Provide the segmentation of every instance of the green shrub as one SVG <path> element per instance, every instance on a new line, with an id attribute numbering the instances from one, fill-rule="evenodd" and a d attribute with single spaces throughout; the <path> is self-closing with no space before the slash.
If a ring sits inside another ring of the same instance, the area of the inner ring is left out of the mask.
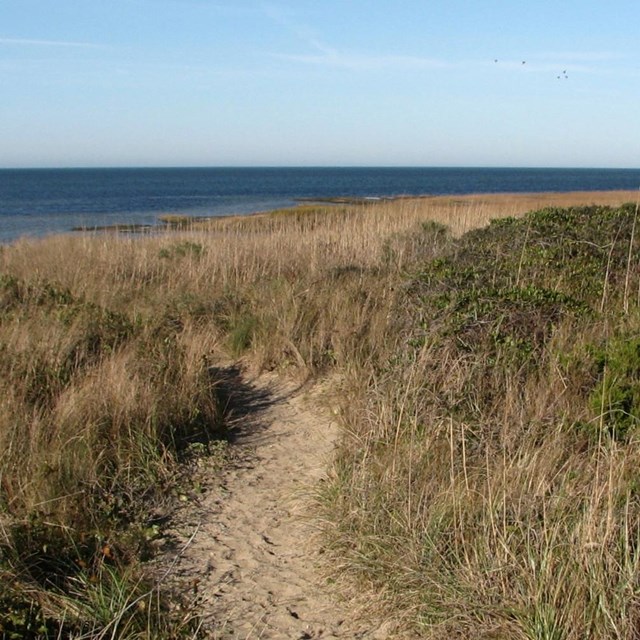
<path id="1" fill-rule="evenodd" d="M 197 243 L 190 241 L 183 241 L 161 249 L 159 253 L 159 258 L 166 259 L 183 258 L 187 256 L 191 258 L 198 259 L 204 254 L 204 248 L 202 244 Z"/>
<path id="2" fill-rule="evenodd" d="M 599 381 L 589 398 L 591 409 L 597 417 L 593 424 L 601 425 L 607 433 L 618 440 L 625 440 L 637 432 L 637 428 L 640 423 L 640 337 L 623 335 L 616 337 L 595 353 L 596 368 Z"/>

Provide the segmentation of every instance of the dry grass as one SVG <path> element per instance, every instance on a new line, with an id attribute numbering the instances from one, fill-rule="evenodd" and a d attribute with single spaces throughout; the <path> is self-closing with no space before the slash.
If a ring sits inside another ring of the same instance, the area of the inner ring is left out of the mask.
<path id="1" fill-rule="evenodd" d="M 350 565 L 377 581 L 383 570 L 389 591 L 413 607 L 429 632 L 451 626 L 442 622 L 449 609 L 425 597 L 430 590 L 446 595 L 446 602 L 470 601 L 471 611 L 457 631 L 480 621 L 483 630 L 496 622 L 521 631 L 528 624 L 549 624 L 547 608 L 533 615 L 527 608 L 496 617 L 486 602 L 502 603 L 509 589 L 524 589 L 523 602 L 557 575 L 545 567 L 536 579 L 523 580 L 532 563 L 524 551 L 534 548 L 556 553 L 555 539 L 575 533 L 566 517 L 543 526 L 546 538 L 529 522 L 533 493 L 545 497 L 544 486 L 568 465 L 580 469 L 570 485 L 591 498 L 578 540 L 587 549 L 602 526 L 601 511 L 607 507 L 606 541 L 624 532 L 610 507 L 614 490 L 594 482 L 593 460 L 566 455 L 569 435 L 552 424 L 543 450 L 527 449 L 520 437 L 531 421 L 521 408 L 523 393 L 534 400 L 543 425 L 553 401 L 550 391 L 566 381 L 560 365 L 548 360 L 551 383 L 528 379 L 523 387 L 450 348 L 436 352 L 426 342 L 417 352 L 404 349 L 414 338 L 405 333 L 415 318 L 406 316 L 407 276 L 446 252 L 455 239 L 491 220 L 554 204 L 616 204 L 635 199 L 635 193 L 578 193 L 421 198 L 359 206 L 306 206 L 290 211 L 193 223 L 191 228 L 142 237 L 105 233 L 22 241 L 0 248 L 0 352 L 2 412 L 0 416 L 0 478 L 5 570 L 27 587 L 51 591 L 55 586 L 24 560 L 56 545 L 62 573 L 79 564 L 110 565 L 103 544 L 106 539 L 129 567 L 144 546 L 131 530 L 145 531 L 149 506 L 159 505 L 171 491 L 179 453 L 220 421 L 211 364 L 230 355 L 260 368 L 288 368 L 309 376 L 335 367 L 348 376 L 350 405 L 344 416 L 358 455 L 342 459 L 341 490 L 331 508 L 342 520 L 342 540 L 352 540 L 356 556 L 342 550 Z M 435 387 L 424 382 L 440 375 L 442 388 L 459 389 L 477 404 L 481 401 L 468 384 L 475 374 L 485 376 L 508 399 L 494 402 L 491 434 L 480 435 L 481 426 L 428 413 Z M 597 477 L 611 484 L 631 472 L 620 472 L 619 460 L 628 454 L 617 448 L 597 457 Z M 11 607 L 24 614 L 23 601 L 0 592 Z M 602 563 L 593 567 L 604 587 L 611 581 Z M 635 550 L 627 543 L 628 572 L 634 567 Z M 421 569 L 427 562 L 445 569 L 428 575 Z M 47 553 L 34 564 L 51 570 Z M 491 576 L 475 592 L 479 574 Z M 387 551 L 405 548 L 403 560 Z M 586 568 L 577 560 L 570 568 L 575 573 Z M 511 568 L 507 576 L 499 572 L 503 562 Z M 483 532 L 471 540 L 469 530 Z"/>
<path id="2" fill-rule="evenodd" d="M 401 307 L 396 308 L 399 336 L 391 359 L 364 384 L 361 379 L 342 409 L 348 438 L 337 463 L 335 480 L 327 498 L 331 526 L 327 529 L 343 570 L 375 585 L 394 610 L 410 611 L 414 632 L 429 638 L 447 637 L 557 639 L 638 638 L 638 601 L 640 514 L 635 469 L 640 461 L 640 333 L 638 240 L 633 236 L 639 209 L 633 205 L 618 211 L 545 211 L 520 222 L 505 222 L 465 236 L 409 280 Z"/>

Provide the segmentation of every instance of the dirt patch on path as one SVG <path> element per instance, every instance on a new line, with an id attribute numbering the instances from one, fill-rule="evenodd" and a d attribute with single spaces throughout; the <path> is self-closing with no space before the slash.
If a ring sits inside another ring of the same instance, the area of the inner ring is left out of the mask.
<path id="1" fill-rule="evenodd" d="M 301 388 L 272 376 L 263 376 L 248 382 L 236 372 L 227 373 L 224 389 L 231 407 L 235 438 L 233 446 L 236 461 L 215 486 L 207 488 L 199 504 L 184 506 L 174 533 L 178 548 L 184 548 L 176 565 L 176 575 L 197 589 L 205 616 L 205 623 L 216 639 L 241 639 L 390 638 L 390 633 L 384 624 L 355 618 L 323 582 L 317 567 L 320 558 L 313 542 L 316 533 L 310 514 L 311 493 L 326 475 L 337 436 L 337 427 L 319 406 L 317 389 Z"/>

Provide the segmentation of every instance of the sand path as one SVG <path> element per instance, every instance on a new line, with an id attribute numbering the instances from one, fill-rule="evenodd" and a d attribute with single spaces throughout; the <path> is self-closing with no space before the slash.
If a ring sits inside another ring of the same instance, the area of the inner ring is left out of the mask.
<path id="1" fill-rule="evenodd" d="M 205 623 L 216 639 L 282 639 L 353 638 L 381 639 L 391 637 L 385 625 L 355 617 L 320 578 L 313 520 L 308 517 L 312 490 L 325 477 L 337 436 L 337 427 L 314 399 L 318 393 L 266 375 L 249 382 L 236 371 L 230 377 L 228 370 L 224 387 L 232 412 L 232 419 L 236 436 L 233 448 L 235 462 L 223 477 L 205 488 L 202 500 L 183 508 L 175 532 L 178 548 L 188 542 L 176 564 L 176 574 L 184 580 L 188 579 L 197 589 L 205 616 Z"/>

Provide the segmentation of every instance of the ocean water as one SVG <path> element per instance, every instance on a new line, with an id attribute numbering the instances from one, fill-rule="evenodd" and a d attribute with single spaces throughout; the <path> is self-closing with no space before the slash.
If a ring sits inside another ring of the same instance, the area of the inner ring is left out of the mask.
<path id="1" fill-rule="evenodd" d="M 0 242 L 8 242 L 25 235 L 38 236 L 69 231 L 75 227 L 91 228 L 119 224 L 155 224 L 159 215 L 167 213 L 206 216 L 245 214 L 295 205 L 298 199 L 347 196 L 376 198 L 403 195 L 435 195 L 476 193 L 638 189 L 640 185 L 640 169 L 421 168 L 136 168 L 128 169 L 0 169 Z"/>

